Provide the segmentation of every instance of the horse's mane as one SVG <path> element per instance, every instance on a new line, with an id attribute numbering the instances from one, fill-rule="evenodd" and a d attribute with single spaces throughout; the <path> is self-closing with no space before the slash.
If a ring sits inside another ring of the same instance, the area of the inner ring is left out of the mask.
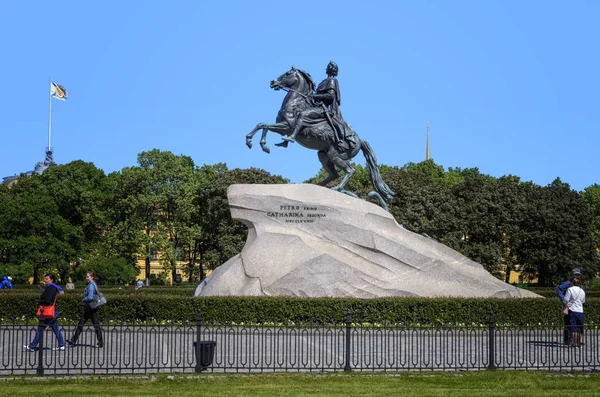
<path id="1" fill-rule="evenodd" d="M 300 69 L 296 69 L 298 72 L 302 74 L 307 82 L 308 82 L 310 89 L 311 93 L 313 90 L 314 92 L 315 84 L 311 77 L 309 73 L 304 71 Z"/>

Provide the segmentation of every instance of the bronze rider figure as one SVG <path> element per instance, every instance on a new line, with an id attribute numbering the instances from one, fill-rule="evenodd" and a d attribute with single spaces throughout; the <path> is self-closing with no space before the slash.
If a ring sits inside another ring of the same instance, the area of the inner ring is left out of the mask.
<path id="1" fill-rule="evenodd" d="M 315 105 L 299 113 L 296 118 L 294 130 L 290 136 L 283 137 L 283 142 L 276 144 L 278 146 L 287 147 L 289 142 L 295 142 L 295 138 L 304 126 L 319 120 L 326 119 L 332 128 L 334 132 L 333 136 L 336 144 L 344 139 L 344 129 L 341 123 L 342 117 L 340 109 L 341 99 L 340 91 L 338 81 L 336 77 L 338 74 L 338 67 L 336 63 L 332 61 L 327 66 L 326 70 L 327 78 L 319 84 L 314 94 L 310 98 L 314 101 Z"/>

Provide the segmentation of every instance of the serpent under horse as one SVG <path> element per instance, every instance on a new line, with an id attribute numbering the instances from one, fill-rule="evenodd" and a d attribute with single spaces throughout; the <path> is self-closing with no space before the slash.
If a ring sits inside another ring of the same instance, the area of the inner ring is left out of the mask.
<path id="1" fill-rule="evenodd" d="M 344 171 L 345 175 L 339 184 L 331 189 L 342 191 L 355 171 L 347 162 L 353 158 L 362 150 L 365 157 L 371 181 L 377 193 L 386 201 L 390 200 L 395 194 L 383 180 L 377 166 L 375 154 L 366 140 L 360 139 L 356 133 L 349 125 L 342 121 L 345 128 L 346 144 L 339 145 L 336 141 L 335 132 L 326 118 L 310 125 L 304 126 L 296 138 L 297 143 L 309 149 L 318 150 L 318 157 L 327 173 L 327 177 L 317 184 L 323 186 L 339 177 L 336 167 Z M 252 139 L 258 130 L 263 130 L 260 143 L 263 151 L 270 154 L 270 150 L 266 143 L 267 132 L 272 131 L 282 135 L 291 135 L 295 125 L 295 118 L 299 112 L 315 104 L 310 98 L 315 86 L 314 82 L 308 73 L 293 67 L 288 71 L 270 82 L 270 87 L 275 90 L 283 89 L 288 91 L 284 99 L 274 124 L 259 123 L 246 137 L 247 147 L 252 148 Z"/>

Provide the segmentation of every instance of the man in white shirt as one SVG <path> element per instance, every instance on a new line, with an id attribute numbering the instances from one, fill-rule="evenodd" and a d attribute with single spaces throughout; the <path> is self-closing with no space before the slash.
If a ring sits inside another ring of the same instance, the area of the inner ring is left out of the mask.
<path id="1" fill-rule="evenodd" d="M 565 294 L 564 304 L 567 309 L 568 307 L 568 312 L 571 328 L 571 339 L 572 343 L 571 346 L 581 346 L 581 337 L 583 330 L 584 317 L 583 310 L 583 305 L 585 302 L 585 291 L 581 288 L 582 280 L 581 275 L 574 275 L 571 280 L 571 287 L 568 288 Z"/>

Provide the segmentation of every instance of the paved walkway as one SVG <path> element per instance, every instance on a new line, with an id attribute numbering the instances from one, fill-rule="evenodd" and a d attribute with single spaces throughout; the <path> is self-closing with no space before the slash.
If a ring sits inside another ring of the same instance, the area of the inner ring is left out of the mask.
<path id="1" fill-rule="evenodd" d="M 346 353 L 346 333 L 344 328 L 308 328 L 296 329 L 271 327 L 251 328 L 222 327 L 218 328 L 202 328 L 200 340 L 217 342 L 213 361 L 207 370 L 217 372 L 335 371 L 342 371 L 349 364 L 350 369 L 357 371 L 450 370 L 480 370 L 490 368 L 490 339 L 488 329 L 382 329 L 354 328 L 351 332 L 349 357 Z M 36 374 L 42 368 L 45 375 L 82 374 L 131 374 L 169 372 L 194 372 L 196 365 L 194 342 L 197 338 L 196 326 L 104 326 L 105 347 L 101 349 L 93 348 L 96 342 L 93 327 L 86 327 L 78 345 L 61 351 L 55 351 L 56 339 L 51 331 L 47 329 L 41 365 L 39 352 L 28 352 L 22 347 L 33 339 L 35 326 L 13 326 L 1 325 L 0 330 L 0 375 Z M 503 368 L 583 370 L 600 369 L 599 333 L 595 330 L 585 332 L 585 346 L 576 348 L 566 347 L 561 344 L 562 334 L 559 330 L 497 330 L 494 334 L 494 367 Z M 66 337 L 72 335 L 73 327 L 64 327 L 63 332 Z M 205 347 L 203 353 L 209 353 Z"/>

